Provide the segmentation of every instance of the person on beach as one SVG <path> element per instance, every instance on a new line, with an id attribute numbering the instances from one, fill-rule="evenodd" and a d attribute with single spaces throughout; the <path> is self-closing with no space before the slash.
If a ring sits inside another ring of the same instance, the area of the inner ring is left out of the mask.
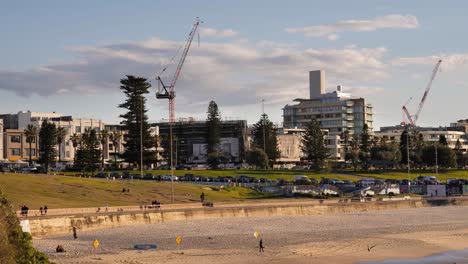
<path id="1" fill-rule="evenodd" d="M 260 254 L 262 252 L 264 252 L 263 240 L 261 239 L 260 238 L 259 245 L 259 250 Z"/>
<path id="2" fill-rule="evenodd" d="M 203 191 L 201 195 L 200 194 L 200 199 L 202 203 L 203 203 L 205 199 L 205 195 Z"/>
<path id="3" fill-rule="evenodd" d="M 44 215 L 47 215 L 47 212 L 48 208 L 46 204 L 43 209 L 44 209 Z"/>
<path id="4" fill-rule="evenodd" d="M 40 214 L 43 215 L 44 215 L 43 211 L 43 207 L 40 207 Z"/>
<path id="5" fill-rule="evenodd" d="M 79 238 L 77 236 L 77 230 L 75 226 L 72 227 L 73 231 L 73 238 L 75 239 Z"/>

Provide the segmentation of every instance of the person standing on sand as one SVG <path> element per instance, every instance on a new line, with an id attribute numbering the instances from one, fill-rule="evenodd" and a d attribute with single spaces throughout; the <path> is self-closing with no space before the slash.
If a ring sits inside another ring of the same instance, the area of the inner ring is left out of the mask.
<path id="1" fill-rule="evenodd" d="M 260 238 L 259 245 L 259 250 L 260 254 L 262 252 L 264 252 L 263 240 L 261 239 Z"/>
<path id="2" fill-rule="evenodd" d="M 48 208 L 46 204 L 44 207 L 44 215 L 47 215 L 47 212 Z"/>
<path id="3" fill-rule="evenodd" d="M 205 195 L 203 191 L 201 195 L 200 194 L 200 199 L 202 203 L 203 203 L 205 199 Z"/>
<path id="4" fill-rule="evenodd" d="M 78 238 L 77 235 L 76 227 L 74 226 L 72 227 L 73 231 L 73 235 L 74 239 L 77 239 Z"/>

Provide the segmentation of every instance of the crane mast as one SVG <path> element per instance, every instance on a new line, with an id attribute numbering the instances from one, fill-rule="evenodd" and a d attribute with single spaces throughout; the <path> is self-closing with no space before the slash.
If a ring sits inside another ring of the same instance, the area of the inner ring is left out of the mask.
<path id="1" fill-rule="evenodd" d="M 197 18 L 195 23 L 194 23 L 186 41 L 186 43 L 180 59 L 173 77 L 170 85 L 168 86 L 165 85 L 159 75 L 157 78 L 158 82 L 158 91 L 156 94 L 156 99 L 169 99 L 169 120 L 171 123 L 175 121 L 175 104 L 174 100 L 175 96 L 175 91 L 174 91 L 176 83 L 179 77 L 187 55 L 196 32 L 201 21 Z"/>
<path id="2" fill-rule="evenodd" d="M 406 107 L 406 103 L 402 108 L 402 109 L 406 116 L 411 126 L 416 126 L 418 119 L 423 107 L 428 95 L 432 85 L 433 81 L 435 78 L 442 62 L 442 60 L 439 60 L 435 66 L 432 72 L 431 77 L 428 84 L 427 85 L 422 98 L 419 104 L 417 112 L 414 116 L 414 118 L 410 115 Z"/>

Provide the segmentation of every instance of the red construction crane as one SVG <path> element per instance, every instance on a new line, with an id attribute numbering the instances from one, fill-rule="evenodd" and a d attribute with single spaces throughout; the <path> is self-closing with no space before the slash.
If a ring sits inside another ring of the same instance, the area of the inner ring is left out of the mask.
<path id="1" fill-rule="evenodd" d="M 185 47 L 183 51 L 179 62 L 173 77 L 170 85 L 168 86 L 165 85 L 159 75 L 157 78 L 158 82 L 158 90 L 156 94 L 156 99 L 169 99 L 169 120 L 172 124 L 175 120 L 175 104 L 174 100 L 175 96 L 175 91 L 174 91 L 176 83 L 180 74 L 187 55 L 190 48 L 191 44 L 199 25 L 201 22 L 198 17 L 194 23 L 186 41 Z M 167 67 L 162 70 L 163 73 L 166 69 Z"/>
<path id="2" fill-rule="evenodd" d="M 419 106 L 416 114 L 415 114 L 413 118 L 409 113 L 407 107 L 406 109 L 406 105 L 411 99 L 411 97 L 405 105 L 403 105 L 402 109 L 407 118 L 409 122 L 409 125 L 414 126 L 416 126 L 416 124 L 427 97 L 429 92 L 432 85 L 433 80 L 434 80 L 442 62 L 442 60 L 439 60 L 435 66 L 432 72 L 432 74 L 428 84 L 427 85 L 422 98 L 419 104 Z"/>

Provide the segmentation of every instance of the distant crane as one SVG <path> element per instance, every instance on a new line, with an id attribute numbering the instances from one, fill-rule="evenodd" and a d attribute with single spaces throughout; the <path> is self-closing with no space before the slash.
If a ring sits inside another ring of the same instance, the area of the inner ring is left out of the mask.
<path id="1" fill-rule="evenodd" d="M 422 98 L 419 104 L 419 106 L 416 114 L 412 117 L 409 112 L 406 106 L 412 98 L 409 99 L 402 107 L 402 109 L 407 118 L 409 122 L 409 124 L 407 125 L 416 126 L 418 119 L 425 102 L 429 92 L 432 85 L 433 80 L 434 80 L 442 62 L 442 60 L 439 60 L 435 66 L 432 72 L 432 74 L 428 84 L 427 85 Z"/>
<path id="2" fill-rule="evenodd" d="M 172 124 L 175 120 L 175 104 L 174 100 L 175 96 L 175 91 L 174 91 L 176 83 L 179 77 L 187 55 L 191 45 L 193 39 L 200 23 L 202 23 L 197 16 L 195 23 L 194 23 L 186 41 L 185 47 L 183 51 L 177 67 L 173 77 L 170 85 L 166 86 L 163 82 L 160 76 L 157 77 L 158 83 L 158 90 L 156 94 L 156 99 L 169 99 L 169 120 Z M 166 66 L 161 73 L 162 74 L 167 68 Z"/>
<path id="3" fill-rule="evenodd" d="M 170 153 L 171 180 L 171 203 L 175 202 L 174 201 L 174 173 L 173 150 L 173 143 L 172 126 L 175 119 L 175 104 L 174 100 L 175 96 L 175 86 L 182 69 L 184 63 L 192 42 L 194 36 L 201 22 L 198 17 L 195 22 L 189 34 L 183 51 L 175 72 L 170 85 L 166 86 L 163 82 L 160 76 L 157 77 L 158 83 L 158 90 L 156 94 L 156 99 L 169 99 L 169 131 Z M 162 71 L 160 75 L 166 71 L 167 67 L 165 67 Z"/>

